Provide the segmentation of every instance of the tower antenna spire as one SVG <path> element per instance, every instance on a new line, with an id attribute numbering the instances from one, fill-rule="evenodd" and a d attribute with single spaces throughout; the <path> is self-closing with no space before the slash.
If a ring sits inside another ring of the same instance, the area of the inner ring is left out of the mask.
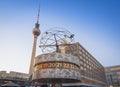
<path id="1" fill-rule="evenodd" d="M 38 10 L 37 21 L 37 23 L 39 23 L 40 17 L 40 4 L 39 2 Z"/>
<path id="2" fill-rule="evenodd" d="M 37 21 L 35 25 L 35 28 L 39 29 L 39 24 L 40 12 L 40 4 L 39 2 L 38 10 Z"/>

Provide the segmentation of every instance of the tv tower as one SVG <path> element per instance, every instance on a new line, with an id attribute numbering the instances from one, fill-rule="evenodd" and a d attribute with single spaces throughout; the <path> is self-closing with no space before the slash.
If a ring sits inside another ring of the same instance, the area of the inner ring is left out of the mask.
<path id="1" fill-rule="evenodd" d="M 34 63 L 36 52 L 37 39 L 41 32 L 40 33 L 39 24 L 40 26 L 39 22 L 40 10 L 40 4 L 39 6 L 37 20 L 37 22 L 35 24 L 35 28 L 33 28 L 32 33 L 34 36 L 34 40 L 32 49 L 31 62 L 30 63 L 29 74 L 32 75 L 34 68 Z"/>

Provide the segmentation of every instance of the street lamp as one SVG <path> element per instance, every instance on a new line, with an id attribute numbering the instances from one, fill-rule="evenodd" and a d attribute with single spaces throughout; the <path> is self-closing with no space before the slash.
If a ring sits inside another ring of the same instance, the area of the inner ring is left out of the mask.
<path id="1" fill-rule="evenodd" d="M 112 83 L 112 86 L 114 87 L 114 82 L 113 81 L 112 74 L 110 74 L 110 78 Z"/>
<path id="2" fill-rule="evenodd" d="M 118 87 L 120 86 L 118 78 L 117 81 Z"/>

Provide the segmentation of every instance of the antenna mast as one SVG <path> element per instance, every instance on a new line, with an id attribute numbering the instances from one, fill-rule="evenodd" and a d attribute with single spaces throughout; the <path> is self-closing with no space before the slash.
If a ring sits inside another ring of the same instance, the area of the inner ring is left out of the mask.
<path id="1" fill-rule="evenodd" d="M 38 12 L 37 19 L 37 23 L 39 23 L 40 17 L 40 4 L 39 2 Z"/>
<path id="2" fill-rule="evenodd" d="M 39 24 L 40 12 L 40 2 L 39 5 L 38 10 L 37 21 L 35 25 L 35 28 L 39 29 Z"/>

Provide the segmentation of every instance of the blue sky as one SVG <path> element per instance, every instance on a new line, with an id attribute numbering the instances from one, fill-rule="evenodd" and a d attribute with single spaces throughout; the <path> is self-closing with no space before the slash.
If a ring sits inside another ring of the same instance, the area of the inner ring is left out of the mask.
<path id="1" fill-rule="evenodd" d="M 39 5 L 39 1 L 41 5 L 40 20 L 40 27 L 41 33 L 42 33 L 50 28 L 55 27 L 60 27 L 64 28 L 68 30 L 72 33 L 75 34 L 75 41 L 80 43 L 104 66 L 120 65 L 120 1 L 118 0 L 40 0 L 0 0 L 0 71 L 3 70 L 11 71 L 26 72 L 26 74 L 29 70 L 29 65 L 31 56 L 33 40 L 32 30 L 36 21 L 37 17 L 38 3 Z M 40 49 L 38 46 L 39 46 L 40 36 L 38 39 L 37 54 L 36 55 L 42 54 L 41 53 Z"/>

